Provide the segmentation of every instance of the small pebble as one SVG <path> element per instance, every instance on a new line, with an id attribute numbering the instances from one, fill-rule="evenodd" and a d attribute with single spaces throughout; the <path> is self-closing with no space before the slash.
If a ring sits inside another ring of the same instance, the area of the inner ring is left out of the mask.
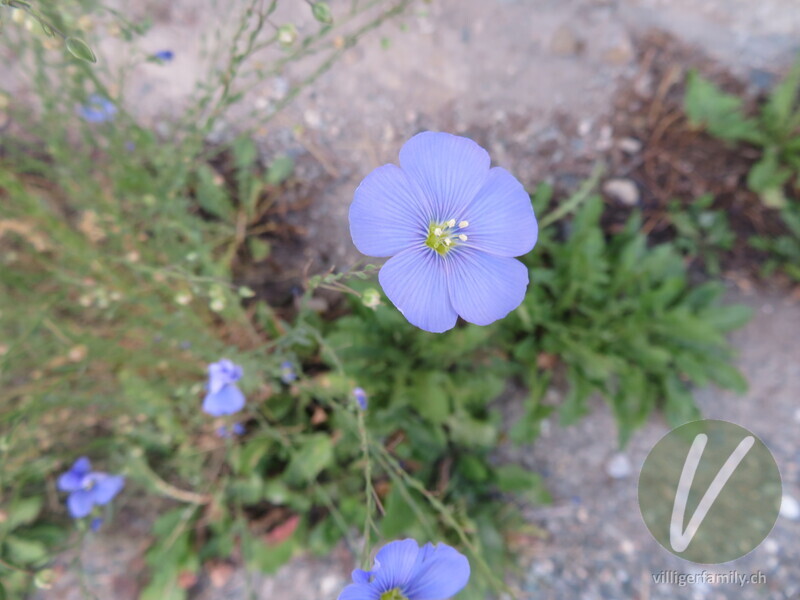
<path id="1" fill-rule="evenodd" d="M 617 144 L 620 149 L 624 152 L 629 155 L 634 155 L 639 153 L 642 149 L 643 145 L 641 141 L 635 138 L 629 137 L 618 140 Z"/>
<path id="2" fill-rule="evenodd" d="M 779 514 L 785 518 L 794 521 L 800 519 L 800 504 L 795 498 L 785 493 L 782 497 Z"/>
<path id="3" fill-rule="evenodd" d="M 627 206 L 635 206 L 639 201 L 640 195 L 639 190 L 635 183 L 629 179 L 615 178 L 607 180 L 603 185 L 603 192 L 611 198 Z"/>
<path id="4" fill-rule="evenodd" d="M 606 471 L 611 478 L 618 479 L 623 479 L 628 477 L 631 475 L 632 469 L 631 461 L 627 455 L 622 453 L 617 453 L 609 460 L 606 466 Z"/>
<path id="5" fill-rule="evenodd" d="M 562 24 L 555 32 L 551 40 L 550 48 L 554 55 L 565 57 L 574 56 L 578 54 L 582 51 L 584 44 L 568 26 Z"/>

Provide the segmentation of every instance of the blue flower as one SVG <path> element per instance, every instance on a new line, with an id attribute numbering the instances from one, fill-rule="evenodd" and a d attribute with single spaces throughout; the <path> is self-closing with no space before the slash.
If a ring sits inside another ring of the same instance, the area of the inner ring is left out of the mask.
<path id="1" fill-rule="evenodd" d="M 99 518 L 95 518 L 91 521 L 90 528 L 93 532 L 98 532 L 101 527 L 103 523 L 103 519 L 98 517 Z"/>
<path id="2" fill-rule="evenodd" d="M 95 505 L 104 505 L 110 502 L 121 490 L 124 486 L 125 481 L 123 476 L 117 476 L 91 470 L 91 463 L 87 457 L 80 457 L 70 469 L 59 477 L 57 484 L 58 489 L 69 493 L 67 500 L 67 507 L 70 514 L 73 518 L 81 518 L 87 516 Z"/>
<path id="3" fill-rule="evenodd" d="M 236 413 L 244 407 L 245 397 L 235 384 L 242 376 L 242 367 L 227 359 L 223 359 L 218 362 L 210 364 L 208 368 L 209 380 L 207 387 L 208 392 L 203 402 L 202 410 L 208 414 L 216 417 Z"/>
<path id="4" fill-rule="evenodd" d="M 169 62 L 173 60 L 174 56 L 174 52 L 170 50 L 162 50 L 153 54 L 151 57 L 159 61 L 165 62 Z"/>
<path id="5" fill-rule="evenodd" d="M 245 431 L 244 425 L 240 423 L 234 423 L 231 427 L 221 426 L 216 430 L 217 437 L 226 438 L 243 435 Z"/>
<path id="6" fill-rule="evenodd" d="M 371 571 L 355 570 L 352 574 L 353 583 L 344 589 L 337 600 L 445 600 L 455 595 L 467 584 L 470 576 L 470 567 L 467 558 L 451 547 L 441 543 L 435 546 L 429 543 L 420 548 L 416 541 L 408 539 L 389 543 L 378 552 Z"/>
<path id="7" fill-rule="evenodd" d="M 357 387 L 353 389 L 353 394 L 359 406 L 363 410 L 367 410 L 368 402 L 368 397 L 365 391 L 361 387 Z"/>
<path id="8" fill-rule="evenodd" d="M 116 106 L 108 99 L 98 94 L 92 94 L 86 104 L 80 107 L 79 112 L 80 116 L 88 122 L 93 123 L 100 123 L 113 120 L 117 110 Z"/>
<path id="9" fill-rule="evenodd" d="M 529 282 L 527 268 L 514 258 L 530 251 L 537 241 L 538 227 L 529 196 L 521 184 L 507 171 L 499 167 L 491 168 L 488 152 L 471 140 L 445 133 L 423 132 L 406 141 L 400 152 L 400 167 L 390 164 L 377 168 L 364 179 L 357 189 L 349 213 L 351 236 L 356 247 L 367 256 L 391 257 L 379 271 L 379 280 L 387 296 L 412 324 L 426 331 L 443 332 L 454 327 L 459 315 L 468 322 L 484 326 L 504 317 L 522 302 Z"/>
<path id="10" fill-rule="evenodd" d="M 281 379 L 284 383 L 288 384 L 296 380 L 297 377 L 293 367 L 292 363 L 288 361 L 284 361 L 280 366 L 281 372 Z"/>

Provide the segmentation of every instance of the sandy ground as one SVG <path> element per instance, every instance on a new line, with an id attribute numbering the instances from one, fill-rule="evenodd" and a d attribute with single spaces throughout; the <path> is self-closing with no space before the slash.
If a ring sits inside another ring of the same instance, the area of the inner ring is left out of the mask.
<path id="1" fill-rule="evenodd" d="M 723 63 L 745 80 L 755 80 L 781 72 L 799 47 L 800 11 L 793 0 L 436 0 L 415 3 L 404 19 L 370 35 L 260 135 L 266 161 L 275 148 L 312 158 L 329 182 L 309 218 L 310 251 L 339 266 L 357 257 L 348 239 L 346 212 L 355 186 L 372 168 L 395 159 L 402 142 L 420 129 L 437 129 L 472 135 L 488 148 L 496 164 L 509 168 L 526 184 L 553 177 L 565 156 L 600 154 L 614 143 L 614 132 L 604 124 L 618 83 L 634 74 L 634 40 L 651 26 L 666 30 Z M 548 538 L 530 549 L 528 574 L 521 583 L 523 599 L 800 598 L 799 522 L 782 517 L 768 541 L 746 558 L 722 566 L 749 572 L 760 569 L 767 574 L 767 586 L 738 589 L 710 586 L 655 586 L 649 574 L 668 568 L 691 573 L 700 567 L 679 560 L 660 548 L 645 529 L 635 501 L 636 475 L 647 452 L 667 429 L 657 418 L 635 435 L 625 455 L 631 474 L 616 480 L 607 474 L 617 437 L 609 411 L 600 405 L 589 418 L 565 431 L 553 424 L 533 446 L 515 455 L 525 464 L 546 474 L 555 499 L 553 507 L 530 509 L 530 519 L 548 531 Z M 758 433 L 776 454 L 788 494 L 800 499 L 797 446 L 800 418 L 796 408 L 800 384 L 800 306 L 789 299 L 761 292 L 743 299 L 758 309 L 755 320 L 732 338 L 752 388 L 743 398 L 708 389 L 697 394 L 706 415 L 738 422 Z M 180 114 L 207 62 L 202 51 L 209 34 L 228 31 L 227 11 L 197 10 L 197 0 L 177 0 L 167 5 L 147 0 L 125 10 L 153 16 L 156 24 L 141 43 L 147 53 L 170 47 L 177 55 L 169 66 L 143 65 L 135 68 L 126 90 L 126 105 L 143 124 L 161 128 Z M 335 598 L 353 568 L 345 554 L 321 562 L 299 558 L 275 576 L 252 582 L 259 598 Z M 111 529 L 87 544 L 83 551 L 89 584 L 99 598 L 136 598 L 126 576 L 127 566 L 139 554 L 138 542 Z M 253 90 L 245 106 L 268 106 L 302 75 L 301 69 L 268 80 Z M 243 573 L 235 572 L 218 588 L 205 575 L 196 598 L 205 600 L 244 599 Z M 50 592 L 36 595 L 41 600 L 81 598 L 74 578 L 66 574 Z M 99 45 L 101 59 L 112 65 L 129 58 L 112 39 Z M 302 19 L 305 3 L 285 3 L 275 21 Z M 14 60 L 0 64 L 0 81 L 16 81 Z M 215 134 L 225 138 L 237 130 L 236 111 Z M 20 84 L 15 97 L 23 99 L 28 91 Z M 334 12 L 346 2 L 332 0 Z M 387 50 L 379 42 L 384 37 L 391 41 Z M 295 126 L 302 125 L 305 133 L 297 137 Z M 143 533 L 149 524 L 136 525 Z"/>

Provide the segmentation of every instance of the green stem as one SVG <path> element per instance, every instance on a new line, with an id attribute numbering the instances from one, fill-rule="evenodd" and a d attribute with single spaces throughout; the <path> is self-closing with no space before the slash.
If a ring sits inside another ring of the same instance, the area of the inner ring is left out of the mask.
<path id="1" fill-rule="evenodd" d="M 592 173 L 583 183 L 576 193 L 571 196 L 567 201 L 561 204 L 542 218 L 539 222 L 539 227 L 543 229 L 568 215 L 578 209 L 580 205 L 590 198 L 605 171 L 604 165 L 598 163 L 595 167 Z"/>

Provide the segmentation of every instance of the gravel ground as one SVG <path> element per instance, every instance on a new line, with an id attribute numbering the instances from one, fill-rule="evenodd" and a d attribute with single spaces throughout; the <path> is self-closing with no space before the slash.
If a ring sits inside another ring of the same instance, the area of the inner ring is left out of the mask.
<path id="1" fill-rule="evenodd" d="M 669 428 L 661 419 L 655 418 L 634 435 L 624 453 L 617 453 L 615 423 L 608 408 L 599 402 L 590 416 L 573 427 L 546 426 L 540 439 L 528 449 L 520 449 L 506 455 L 545 475 L 555 500 L 552 506 L 532 508 L 527 517 L 548 532 L 547 540 L 530 551 L 531 567 L 523 585 L 525 599 L 616 599 L 620 598 L 716 600 L 795 599 L 800 597 L 800 522 L 787 503 L 770 536 L 758 548 L 743 558 L 725 564 L 705 566 L 687 562 L 666 551 L 652 538 L 641 517 L 637 501 L 637 476 L 648 453 Z M 800 456 L 797 445 L 800 421 L 797 397 L 800 386 L 800 300 L 773 293 L 761 292 L 748 295 L 732 294 L 729 301 L 746 303 L 756 310 L 753 320 L 731 338 L 738 351 L 738 364 L 749 382 L 749 391 L 743 396 L 710 388 L 695 394 L 704 416 L 738 423 L 755 433 L 772 450 L 782 476 L 785 495 L 800 501 Z M 765 573 L 765 585 L 694 584 L 682 588 L 674 584 L 654 584 L 653 575 L 669 569 L 682 573 L 697 573 L 705 569 L 712 573 Z"/>
<path id="2" fill-rule="evenodd" d="M 309 216 L 310 251 L 340 265 L 356 258 L 348 239 L 346 212 L 356 183 L 375 166 L 395 160 L 402 141 L 420 129 L 430 128 L 470 134 L 487 146 L 496 164 L 510 168 L 526 185 L 553 175 L 570 155 L 590 158 L 607 150 L 615 137 L 604 121 L 619 81 L 634 74 L 634 38 L 652 25 L 698 47 L 745 78 L 777 73 L 791 60 L 800 32 L 800 13 L 795 0 L 440 0 L 414 6 L 403 32 L 393 25 L 369 37 L 263 133 L 264 152 L 278 145 L 297 154 L 313 157 L 317 166 L 299 177 L 325 172 L 331 182 Z M 782 516 L 768 540 L 747 557 L 708 571 L 764 572 L 768 582 L 764 586 L 656 585 L 651 575 L 670 568 L 688 574 L 701 568 L 670 555 L 653 540 L 641 520 L 635 498 L 637 473 L 649 449 L 668 429 L 656 418 L 635 435 L 624 455 L 616 456 L 616 433 L 610 413 L 600 404 L 587 419 L 567 430 L 552 424 L 533 446 L 513 453 L 513 458 L 546 475 L 555 500 L 551 507 L 530 509 L 528 517 L 547 532 L 547 537 L 522 553 L 531 567 L 519 585 L 524 599 L 673 599 L 677 598 L 794 599 L 800 597 L 800 522 Z M 797 441 L 800 422 L 796 400 L 800 387 L 800 308 L 796 300 L 767 293 L 738 297 L 757 308 L 755 320 L 732 338 L 752 388 L 743 398 L 710 389 L 697 394 L 705 415 L 741 423 L 759 435 L 775 453 L 788 495 L 800 500 Z M 156 18 L 143 44 L 150 52 L 171 46 L 178 56 L 170 67 L 145 65 L 136 69 L 128 89 L 129 103 L 143 124 L 156 126 L 181 112 L 205 63 L 201 55 L 201 34 L 219 28 L 219 13 L 197 10 L 195 1 L 176 0 L 168 5 L 146 0 L 130 8 Z M 98 598 L 137 598 L 134 575 L 150 521 L 123 513 L 117 525 L 90 539 L 82 550 L 86 584 Z M 300 557 L 273 577 L 254 577 L 249 584 L 259 598 L 335 598 L 353 566 L 343 551 L 322 562 Z M 245 574 L 232 568 L 202 576 L 196 600 L 245 599 Z M 51 591 L 37 593 L 36 600 L 70 600 L 83 597 L 76 579 L 66 568 L 73 556 L 63 556 L 64 573 Z M 249 106 L 280 97 L 297 75 L 271 79 L 253 91 Z M 15 62 L 10 57 L 0 65 L 0 81 L 14 81 Z M 392 40 L 389 50 L 379 48 L 382 35 Z M 102 46 L 114 63 L 115 44 Z M 292 133 L 299 123 L 306 131 L 301 137 Z M 286 20 L 301 9 L 290 5 Z M 224 127 L 236 129 L 236 114 Z M 21 86 L 16 97 L 23 99 L 27 91 Z M 611 464 L 618 476 L 609 476 Z"/>

